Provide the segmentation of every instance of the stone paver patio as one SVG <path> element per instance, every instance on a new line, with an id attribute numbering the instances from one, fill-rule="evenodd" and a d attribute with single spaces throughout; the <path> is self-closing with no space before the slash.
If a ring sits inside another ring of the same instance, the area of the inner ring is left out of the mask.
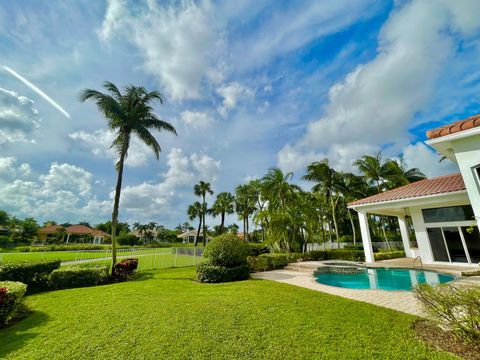
<path id="1" fill-rule="evenodd" d="M 253 278 L 276 281 L 306 288 L 354 300 L 361 301 L 391 309 L 410 314 L 420 316 L 424 315 L 421 306 L 419 302 L 410 291 L 394 291 L 376 290 L 350 289 L 331 286 L 318 283 L 313 276 L 313 271 L 321 262 L 307 262 L 303 263 L 291 264 L 288 268 L 281 270 L 277 270 L 252 274 Z M 464 277 L 454 280 L 454 283 L 459 285 L 474 284 L 480 284 L 480 276 L 473 276 L 469 277 Z M 387 262 L 377 262 L 378 266 L 385 266 L 396 267 L 395 262 L 391 260 Z M 457 269 L 451 269 L 450 273 L 458 274 L 463 270 L 459 268 Z M 429 266 L 428 270 L 444 271 L 444 269 L 436 269 Z M 401 268 L 407 266 L 397 266 Z"/>

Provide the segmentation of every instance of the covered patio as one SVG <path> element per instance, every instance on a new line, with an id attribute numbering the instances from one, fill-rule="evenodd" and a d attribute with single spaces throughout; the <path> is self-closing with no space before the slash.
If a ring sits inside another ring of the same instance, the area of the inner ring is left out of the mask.
<path id="1" fill-rule="evenodd" d="M 366 262 L 374 263 L 373 249 L 368 219 L 369 215 L 376 215 L 393 216 L 397 218 L 406 256 L 413 259 L 419 256 L 423 263 L 428 264 L 439 263 L 469 265 L 477 265 L 480 260 L 480 236 L 477 225 L 462 177 L 459 173 L 420 181 L 366 198 L 349 204 L 358 214 Z M 411 230 L 413 224 L 414 236 Z"/>

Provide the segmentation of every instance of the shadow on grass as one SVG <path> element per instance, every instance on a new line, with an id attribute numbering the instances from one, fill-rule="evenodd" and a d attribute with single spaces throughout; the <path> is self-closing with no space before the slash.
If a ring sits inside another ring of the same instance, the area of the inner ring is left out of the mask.
<path id="1" fill-rule="evenodd" d="M 27 343 L 37 336 L 40 332 L 35 330 L 35 328 L 48 322 L 50 318 L 46 313 L 35 311 L 26 311 L 26 312 L 19 314 L 16 318 L 12 320 L 10 324 L 4 328 L 0 328 L 0 359 L 6 358 L 11 353 L 23 347 Z"/>

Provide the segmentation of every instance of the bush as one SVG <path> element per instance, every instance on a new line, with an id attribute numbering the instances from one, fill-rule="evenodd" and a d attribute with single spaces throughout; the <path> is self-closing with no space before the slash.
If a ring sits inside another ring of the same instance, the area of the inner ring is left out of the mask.
<path id="1" fill-rule="evenodd" d="M 250 267 L 251 271 L 255 272 L 264 271 L 279 269 L 283 268 L 292 262 L 309 259 L 308 254 L 296 253 L 272 253 L 270 254 L 262 254 L 256 257 L 248 257 L 248 263 Z"/>
<path id="2" fill-rule="evenodd" d="M 22 252 L 34 252 L 55 251 L 59 251 L 80 250 L 101 250 L 107 248 L 108 246 L 97 244 L 60 244 L 56 245 L 55 243 L 51 245 L 41 246 L 37 246 L 23 247 L 19 250 Z"/>
<path id="3" fill-rule="evenodd" d="M 109 279 L 109 265 L 105 264 L 81 264 L 75 265 L 63 266 L 55 270 L 50 274 L 48 282 L 49 287 L 53 289 L 63 289 L 90 286 L 94 286 L 106 283 Z"/>
<path id="4" fill-rule="evenodd" d="M 268 246 L 261 243 L 248 243 L 249 253 L 250 256 L 257 256 L 262 255 L 260 254 L 270 253 L 270 249 Z"/>
<path id="5" fill-rule="evenodd" d="M 401 258 L 406 256 L 404 251 L 402 250 L 396 250 L 392 251 L 386 251 L 382 252 L 374 253 L 374 259 L 377 260 L 384 260 L 388 259 Z"/>
<path id="6" fill-rule="evenodd" d="M 22 298 L 26 291 L 27 287 L 28 286 L 20 282 L 4 281 L 0 283 L 0 326 L 5 325 L 15 314 L 18 308 Z"/>
<path id="7" fill-rule="evenodd" d="M 4 263 L 0 264 L 0 281 L 6 280 L 13 281 L 18 281 L 31 286 L 37 286 L 41 287 L 46 285 L 51 272 L 60 267 L 61 260 L 43 260 L 39 261 L 29 261 L 10 263 Z"/>
<path id="8" fill-rule="evenodd" d="M 132 246 L 139 245 L 140 243 L 140 239 L 136 236 L 132 234 L 123 234 L 116 237 L 116 240 L 119 245 L 127 245 Z"/>
<path id="9" fill-rule="evenodd" d="M 223 234 L 210 241 L 205 248 L 203 255 L 209 265 L 222 266 L 232 268 L 245 264 L 249 251 L 247 244 L 239 239 L 236 235 L 228 234 Z"/>
<path id="10" fill-rule="evenodd" d="M 208 282 L 213 283 L 234 281 L 246 279 L 249 275 L 249 267 L 247 263 L 247 257 L 249 253 L 249 248 L 247 244 L 239 239 L 236 235 L 228 234 L 223 234 L 210 241 L 205 248 L 203 255 L 205 259 L 205 263 L 197 266 L 197 279 L 201 282 Z"/>
<path id="11" fill-rule="evenodd" d="M 480 345 L 480 287 L 456 287 L 449 285 L 435 286 L 421 285 L 415 289 L 415 295 L 422 303 L 426 311 L 432 320 L 443 328 L 451 330 L 461 341 L 478 346 Z"/>
<path id="12" fill-rule="evenodd" d="M 249 266 L 245 264 L 234 267 L 230 267 L 212 265 L 208 264 L 200 264 L 197 268 L 197 278 L 200 282 L 209 283 L 217 283 L 244 280 L 249 278 L 250 270 Z"/>
<path id="13" fill-rule="evenodd" d="M 122 281 L 126 280 L 129 276 L 133 275 L 138 267 L 138 259 L 134 258 L 129 258 L 116 263 L 114 266 L 113 273 L 113 278 L 118 281 Z"/>

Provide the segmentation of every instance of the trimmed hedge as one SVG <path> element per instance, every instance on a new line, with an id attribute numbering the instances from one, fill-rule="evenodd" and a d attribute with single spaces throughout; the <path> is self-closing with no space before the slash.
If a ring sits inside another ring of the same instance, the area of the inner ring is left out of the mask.
<path id="1" fill-rule="evenodd" d="M 0 327 L 6 324 L 15 314 L 27 289 L 27 285 L 20 282 L 4 281 L 0 283 Z"/>
<path id="2" fill-rule="evenodd" d="M 270 248 L 266 245 L 259 243 L 247 243 L 247 244 L 249 248 L 249 255 L 252 256 L 258 256 L 262 254 L 270 253 Z"/>
<path id="3" fill-rule="evenodd" d="M 21 282 L 30 286 L 45 286 L 48 280 L 48 276 L 56 269 L 60 267 L 61 260 L 42 260 L 38 261 L 29 261 L 10 263 L 4 263 L 0 264 L 0 281 L 4 281 L 4 280 Z"/>
<path id="4" fill-rule="evenodd" d="M 244 280 L 248 279 L 250 275 L 250 267 L 245 264 L 239 266 L 228 268 L 223 266 L 219 266 L 207 264 L 200 264 L 197 269 L 197 278 L 200 282 L 207 283 L 216 283 L 237 281 Z"/>
<path id="5" fill-rule="evenodd" d="M 384 260 L 388 259 L 401 258 L 406 256 L 404 251 L 402 250 L 397 250 L 393 251 L 386 251 L 382 252 L 374 253 L 374 259 L 377 260 Z"/>
<path id="6" fill-rule="evenodd" d="M 109 281 L 109 264 L 81 264 L 75 265 L 63 266 L 53 271 L 50 275 L 48 281 L 48 286 L 53 289 L 62 289 L 92 286 L 103 284 Z"/>
<path id="7" fill-rule="evenodd" d="M 252 256 L 248 257 L 248 262 L 252 272 L 266 271 L 284 268 L 289 263 L 299 261 L 311 261 L 334 260 L 359 261 L 365 261 L 365 256 L 363 250 L 328 250 L 324 251 L 312 251 L 308 253 L 278 253 L 262 254 L 258 256 Z M 379 260 L 392 259 L 406 256 L 404 251 L 384 251 L 386 252 L 374 253 L 375 260 Z"/>

